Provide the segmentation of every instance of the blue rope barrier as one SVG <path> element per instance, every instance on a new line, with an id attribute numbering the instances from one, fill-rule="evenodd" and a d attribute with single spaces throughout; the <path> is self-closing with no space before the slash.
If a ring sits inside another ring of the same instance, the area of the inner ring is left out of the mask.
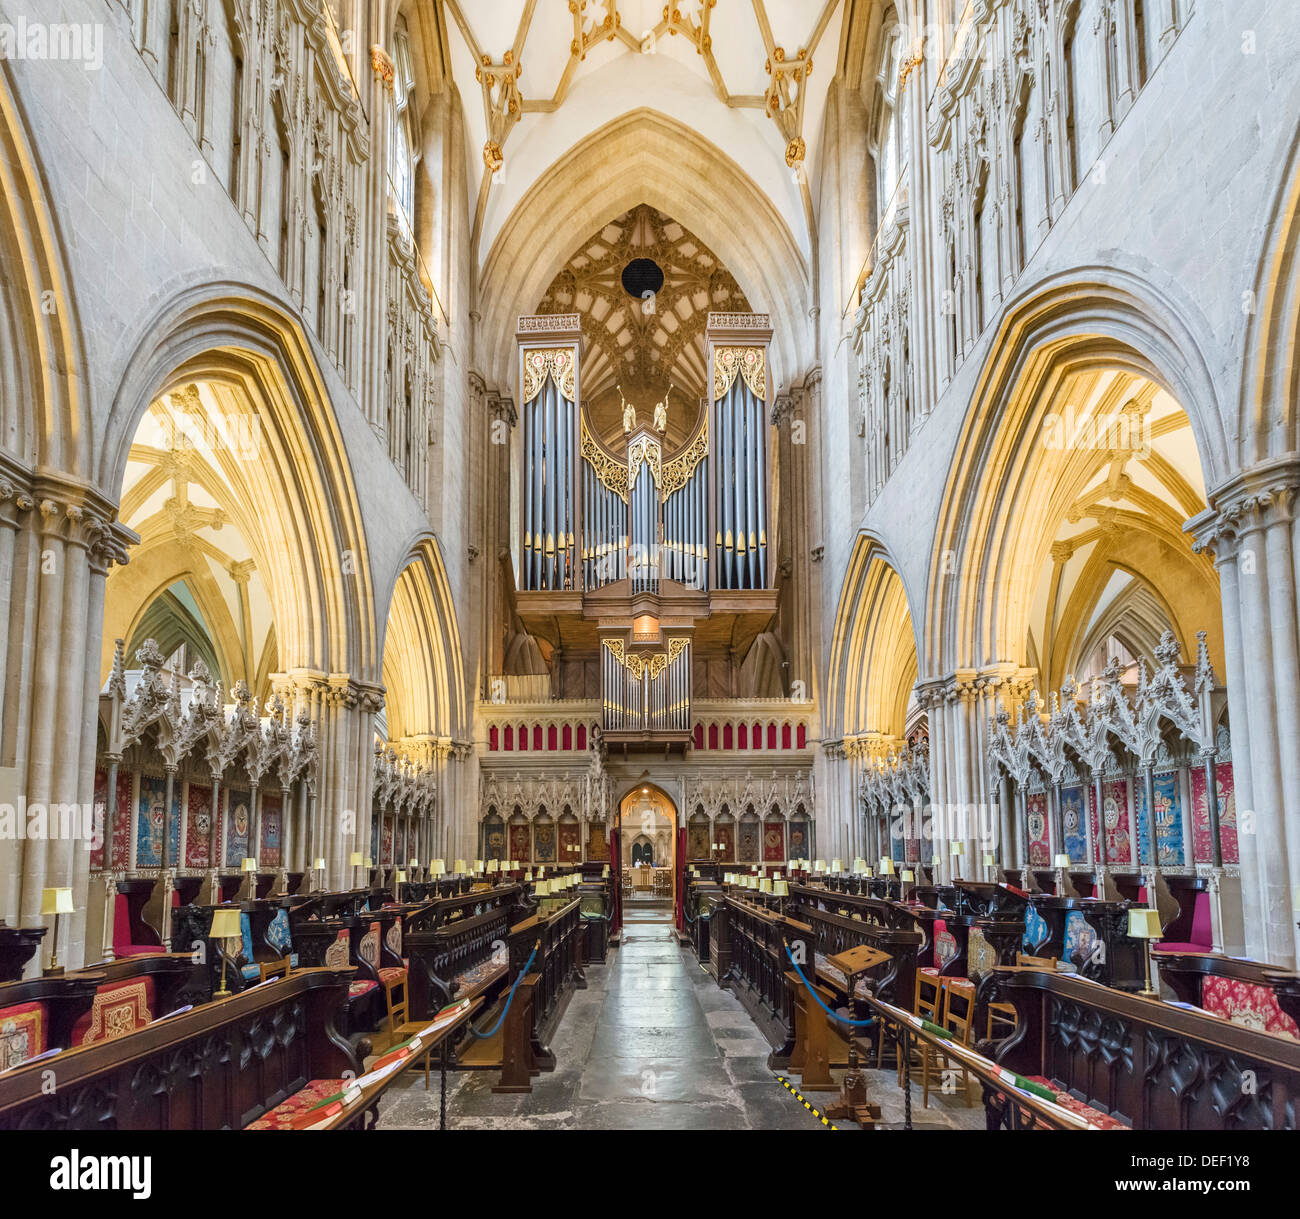
<path id="1" fill-rule="evenodd" d="M 529 971 L 540 945 L 540 939 L 535 946 L 527 962 L 516 978 L 511 987 L 507 1001 L 499 1019 L 492 1029 L 487 1032 L 481 1032 L 470 1023 L 468 1027 L 470 1031 L 476 1038 L 483 1039 L 490 1038 L 499 1030 L 505 1019 L 513 1000 L 516 989 L 523 978 Z"/>
<path id="2" fill-rule="evenodd" d="M 872 1027 L 875 1023 L 875 1017 L 864 1020 L 854 1020 L 834 1012 L 826 1006 L 809 983 L 790 951 L 788 943 L 783 940 L 783 945 L 790 961 L 796 972 L 812 997 L 823 1010 L 833 1019 L 854 1027 Z"/>

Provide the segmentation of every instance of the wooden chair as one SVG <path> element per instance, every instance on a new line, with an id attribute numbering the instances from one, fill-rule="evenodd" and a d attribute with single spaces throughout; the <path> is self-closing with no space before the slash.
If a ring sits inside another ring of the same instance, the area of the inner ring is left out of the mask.
<path id="1" fill-rule="evenodd" d="M 939 1016 L 928 1016 L 918 1010 L 918 1014 L 952 1033 L 961 1044 L 972 1045 L 975 1010 L 975 984 L 968 979 L 950 978 L 935 978 L 930 974 L 931 981 L 938 981 L 941 993 L 941 1010 Z M 969 1088 L 969 1076 L 964 1066 L 949 1058 L 941 1049 L 921 1041 L 917 1046 L 923 1091 L 923 1108 L 928 1108 L 931 1075 L 941 1079 L 943 1072 L 960 1070 L 963 1077 L 963 1091 Z"/>
<path id="2" fill-rule="evenodd" d="M 270 977 L 287 978 L 292 973 L 291 957 L 287 955 L 277 961 L 263 962 L 258 962 L 259 982 L 264 982 Z"/>
<path id="3" fill-rule="evenodd" d="M 1013 1034 L 1018 1026 L 1017 1011 L 1012 1003 L 990 1002 L 987 1012 L 986 1040 L 1000 1040 Z"/>
<path id="4" fill-rule="evenodd" d="M 1017 951 L 1016 963 L 1018 967 L 1025 967 L 1046 969 L 1055 971 L 1057 962 L 1055 958 L 1039 957 L 1033 956 Z"/>
<path id="5" fill-rule="evenodd" d="M 941 1024 L 943 1011 L 943 980 L 935 973 L 918 970 L 915 976 L 914 1013 L 932 1023 Z M 923 1066 L 923 1047 L 918 1043 L 912 1043 L 913 1065 Z M 881 1057 L 883 1053 L 884 1025 L 881 1021 L 880 1037 L 878 1041 L 877 1068 L 881 1066 Z M 903 1075 L 903 1060 L 900 1053 L 897 1068 L 898 1081 L 901 1088 Z"/>
<path id="6" fill-rule="evenodd" d="M 406 1024 L 409 1019 L 409 991 L 407 983 L 408 971 L 386 971 L 381 980 L 384 992 L 389 1029 L 391 1033 L 396 1034 L 400 1026 Z M 400 998 L 394 999 L 395 992 L 400 992 Z M 426 1065 L 426 1088 L 427 1086 L 427 1063 Z"/>

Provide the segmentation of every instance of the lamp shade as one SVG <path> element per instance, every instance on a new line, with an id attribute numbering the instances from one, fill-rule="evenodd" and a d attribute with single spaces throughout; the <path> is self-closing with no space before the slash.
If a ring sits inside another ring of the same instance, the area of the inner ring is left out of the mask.
<path id="1" fill-rule="evenodd" d="M 412 870 L 418 869 L 419 865 L 418 859 L 413 858 L 408 861 L 408 867 Z"/>
<path id="2" fill-rule="evenodd" d="M 950 841 L 950 854 L 953 856 L 962 856 L 964 853 L 964 843 L 957 840 Z"/>
<path id="3" fill-rule="evenodd" d="M 1131 938 L 1140 939 L 1157 940 L 1162 937 L 1163 931 L 1158 910 L 1147 907 L 1137 907 L 1129 909 L 1129 919 L 1128 934 Z"/>
<path id="4" fill-rule="evenodd" d="M 256 858 L 250 857 L 243 857 L 241 864 L 241 871 L 254 874 L 257 870 L 257 862 Z"/>
<path id="5" fill-rule="evenodd" d="M 314 861 L 314 870 L 325 870 L 325 860 L 318 856 Z"/>
<path id="6" fill-rule="evenodd" d="M 1068 854 L 1061 853 L 1054 856 L 1054 867 L 1058 869 L 1068 869 L 1071 865 L 1071 861 Z"/>
<path id="7" fill-rule="evenodd" d="M 356 867 L 361 866 L 364 858 L 360 852 L 352 852 L 350 855 L 349 866 Z"/>
<path id="8" fill-rule="evenodd" d="M 762 892 L 767 893 L 772 893 L 773 882 L 769 879 L 765 877 L 760 882 Z"/>
<path id="9" fill-rule="evenodd" d="M 513 859 L 509 861 L 509 870 L 513 871 L 518 869 L 518 861 Z"/>
<path id="10" fill-rule="evenodd" d="M 484 861 L 477 858 L 474 862 L 474 871 L 480 873 L 484 871 Z"/>
<path id="11" fill-rule="evenodd" d="M 209 934 L 211 938 L 220 940 L 225 939 L 237 938 L 241 936 L 241 930 L 240 909 L 235 906 L 219 906 L 214 912 Z"/>
<path id="12" fill-rule="evenodd" d="M 368 869 L 374 868 L 373 857 L 366 857 L 363 862 L 363 866 Z"/>
<path id="13" fill-rule="evenodd" d="M 454 869 L 457 874 L 462 874 L 468 871 L 467 865 L 467 861 L 462 859 L 458 859 L 454 861 Z"/>
<path id="14" fill-rule="evenodd" d="M 872 868 L 868 866 L 864 866 L 861 874 L 868 879 L 874 878 L 874 873 Z"/>
<path id="15" fill-rule="evenodd" d="M 841 859 L 833 859 L 831 865 L 831 872 L 837 874 L 843 872 L 843 864 Z"/>
<path id="16" fill-rule="evenodd" d="M 883 876 L 891 876 L 895 875 L 895 868 L 893 858 L 883 857 L 880 861 L 880 874 Z"/>
<path id="17" fill-rule="evenodd" d="M 789 891 L 788 882 L 779 879 L 773 882 L 773 895 L 780 897 L 789 897 Z"/>
<path id="18" fill-rule="evenodd" d="M 403 869 L 397 869 L 395 875 L 397 884 L 406 883 L 407 879 L 407 871 Z"/>
<path id="19" fill-rule="evenodd" d="M 900 880 L 905 883 L 911 883 L 915 880 L 914 872 L 910 869 L 904 869 L 900 875 Z"/>
<path id="20" fill-rule="evenodd" d="M 995 857 L 993 852 L 983 852 L 983 865 L 987 867 L 991 867 L 995 865 Z"/>
<path id="21" fill-rule="evenodd" d="M 525 882 L 532 882 L 534 878 L 531 870 L 527 870 L 524 878 Z"/>
<path id="22" fill-rule="evenodd" d="M 42 889 L 41 915 L 54 915 L 74 912 L 71 888 L 56 887 Z"/>
<path id="23" fill-rule="evenodd" d="M 816 860 L 814 863 L 814 871 L 817 873 L 825 873 L 826 869 L 826 864 L 824 860 Z"/>
<path id="24" fill-rule="evenodd" d="M 500 861 L 494 859 L 488 861 L 486 871 L 490 874 L 495 874 L 499 872 L 500 868 Z"/>
<path id="25" fill-rule="evenodd" d="M 610 869 L 608 865 L 604 865 L 602 872 L 602 878 L 608 878 Z"/>
<path id="26" fill-rule="evenodd" d="M 864 858 L 855 858 L 853 866 L 853 871 L 857 874 L 861 875 L 867 872 L 867 865 Z"/>
<path id="27" fill-rule="evenodd" d="M 437 859 L 431 862 L 431 871 L 434 876 L 442 876 L 446 874 L 445 860 Z"/>

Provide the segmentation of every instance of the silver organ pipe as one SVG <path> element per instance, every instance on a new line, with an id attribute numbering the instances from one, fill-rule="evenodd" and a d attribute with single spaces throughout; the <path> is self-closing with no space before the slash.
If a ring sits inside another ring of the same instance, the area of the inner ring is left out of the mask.
<path id="1" fill-rule="evenodd" d="M 767 429 L 764 402 L 753 393 L 742 376 L 737 376 L 726 393 L 713 404 L 716 443 L 710 450 L 716 461 L 715 501 L 716 521 L 714 544 L 717 588 L 758 589 L 767 587 Z"/>

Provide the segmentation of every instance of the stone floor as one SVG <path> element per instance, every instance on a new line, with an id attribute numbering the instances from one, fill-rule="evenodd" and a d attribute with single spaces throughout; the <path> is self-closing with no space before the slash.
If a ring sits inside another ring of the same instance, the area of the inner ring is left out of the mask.
<path id="1" fill-rule="evenodd" d="M 497 1095 L 491 1091 L 496 1072 L 459 1072 L 449 1075 L 448 1125 L 456 1129 L 538 1129 L 669 1130 L 820 1129 L 820 1124 L 765 1066 L 770 1047 L 733 993 L 718 987 L 689 950 L 677 946 L 670 923 L 648 910 L 642 919 L 630 918 L 624 928 L 622 944 L 607 965 L 587 968 L 587 989 L 574 992 L 550 1042 L 557 1064 L 555 1071 L 535 1077 L 530 1095 Z M 404 1084 L 392 1088 L 381 1110 L 380 1127 L 391 1129 L 437 1128 L 438 1118 L 437 1077 L 426 1094 L 421 1073 L 413 1070 Z M 913 1124 L 949 1129 L 982 1127 L 982 1107 L 963 1108 L 956 1097 L 932 1096 L 929 1110 L 922 1110 L 919 1086 L 914 1091 Z M 902 1124 L 902 1097 L 892 1071 L 871 1072 L 870 1095 L 882 1105 L 886 1125 Z M 818 1108 L 836 1095 L 832 1093 L 809 1098 Z"/>

